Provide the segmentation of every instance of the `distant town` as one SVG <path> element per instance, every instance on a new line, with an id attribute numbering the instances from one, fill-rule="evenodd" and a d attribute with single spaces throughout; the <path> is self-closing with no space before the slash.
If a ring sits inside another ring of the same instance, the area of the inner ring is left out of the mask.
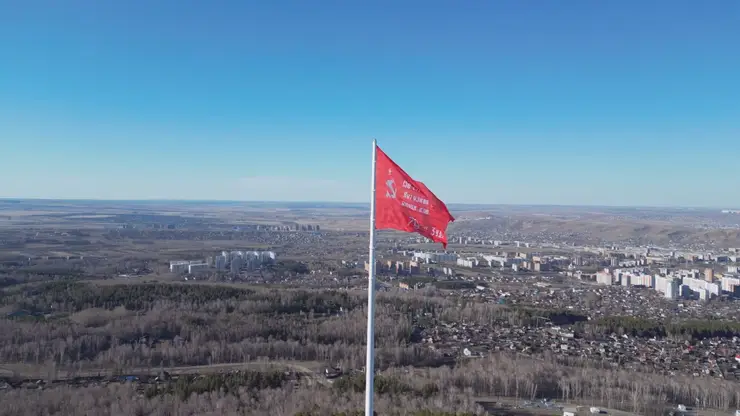
<path id="1" fill-rule="evenodd" d="M 376 259 L 378 379 L 404 393 L 384 391 L 378 396 L 389 401 L 398 395 L 423 407 L 434 401 L 449 412 L 458 412 L 462 399 L 469 414 L 592 414 L 591 408 L 614 415 L 732 415 L 740 405 L 735 396 L 740 382 L 740 225 L 737 216 L 714 211 L 575 207 L 476 207 L 455 213 L 458 218 L 448 229 L 448 249 L 417 235 L 388 231 L 377 232 Z M 0 225 L 0 306 L 6 327 L 0 349 L 0 391 L 53 396 L 66 388 L 83 398 L 101 391 L 113 398 L 122 388 L 131 400 L 193 394 L 204 400 L 224 385 L 233 390 L 251 388 L 267 404 L 279 390 L 282 402 L 290 403 L 296 391 L 325 399 L 340 394 L 356 394 L 364 379 L 369 234 L 366 207 L 227 205 L 51 202 L 7 204 Z"/>

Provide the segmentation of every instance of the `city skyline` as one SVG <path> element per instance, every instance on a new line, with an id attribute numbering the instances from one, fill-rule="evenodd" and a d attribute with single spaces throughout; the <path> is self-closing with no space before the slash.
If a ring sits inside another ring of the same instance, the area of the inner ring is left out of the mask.
<path id="1" fill-rule="evenodd" d="M 0 203 L 17 202 L 60 202 L 111 203 L 116 202 L 136 204 L 161 204 L 172 203 L 195 204 L 261 204 L 274 205 L 279 207 L 284 206 L 297 205 L 314 207 L 324 205 L 334 208 L 344 206 L 351 208 L 369 208 L 369 201 L 362 201 L 358 202 L 348 201 L 304 200 L 288 200 L 224 199 L 183 199 L 151 198 L 147 199 L 85 198 L 70 198 L 16 197 L 0 196 Z M 454 211 L 459 210 L 471 211 L 478 208 L 483 209 L 500 207 L 545 208 L 588 208 L 663 209 L 690 210 L 718 210 L 724 214 L 736 215 L 740 213 L 740 209 L 730 208 L 726 206 L 699 206 L 677 205 L 614 205 L 592 204 L 566 204 L 526 203 L 461 203 L 453 201 L 445 205 Z"/>
<path id="2" fill-rule="evenodd" d="M 6 157 L 0 171 L 0 197 L 15 198 L 92 199 L 253 200 L 351 202 L 369 202 L 371 139 L 376 136 L 380 145 L 415 178 L 422 179 L 442 200 L 458 203 L 558 205 L 740 207 L 740 198 L 734 190 L 740 169 L 722 156 L 740 138 L 740 81 L 740 56 L 730 53 L 740 35 L 740 4 L 720 0 L 709 5 L 661 0 L 645 4 L 632 0 L 609 5 L 577 0 L 564 8 L 553 2 L 471 2 L 464 9 L 436 1 L 363 5 L 325 2 L 313 7 L 295 1 L 250 5 L 228 0 L 217 9 L 190 2 L 170 2 L 55 6 L 18 3 L 6 6 L 0 20 L 0 47 L 6 62 L 0 82 L 0 135 Z"/>

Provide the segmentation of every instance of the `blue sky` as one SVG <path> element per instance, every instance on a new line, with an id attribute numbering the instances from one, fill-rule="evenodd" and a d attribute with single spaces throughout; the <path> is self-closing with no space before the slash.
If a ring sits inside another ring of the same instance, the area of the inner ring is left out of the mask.
<path id="1" fill-rule="evenodd" d="M 411 174 L 448 202 L 634 205 L 740 206 L 740 162 L 740 3 L 734 0 L 510 1 L 202 1 L 149 0 L 105 1 L 0 0 L 0 197 L 368 201 L 369 195 L 371 137 L 376 137 L 384 150 Z"/>

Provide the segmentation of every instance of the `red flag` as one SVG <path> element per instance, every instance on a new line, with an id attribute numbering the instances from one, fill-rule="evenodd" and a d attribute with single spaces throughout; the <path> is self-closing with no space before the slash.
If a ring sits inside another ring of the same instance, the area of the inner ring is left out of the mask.
<path id="1" fill-rule="evenodd" d="M 376 210 L 375 217 L 375 229 L 393 229 L 408 232 L 415 232 L 436 242 L 441 242 L 446 249 L 447 243 L 446 230 L 449 222 L 455 221 L 445 204 L 434 195 L 424 184 L 413 179 L 384 153 L 380 148 L 376 146 L 376 183 L 375 202 Z"/>

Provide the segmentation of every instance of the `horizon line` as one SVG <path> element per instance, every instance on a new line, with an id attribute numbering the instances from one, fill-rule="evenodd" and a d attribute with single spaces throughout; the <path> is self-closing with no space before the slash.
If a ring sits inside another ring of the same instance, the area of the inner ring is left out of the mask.
<path id="1" fill-rule="evenodd" d="M 166 202 L 197 203 L 257 203 L 280 204 L 320 204 L 369 205 L 369 202 L 302 200 L 241 200 L 219 199 L 167 199 L 143 198 L 137 199 L 109 198 L 48 198 L 32 197 L 26 198 L 1 196 L 0 201 L 16 201 L 20 203 L 26 201 L 36 201 L 67 202 L 71 201 L 82 202 L 141 202 L 162 203 Z M 740 208 L 733 208 L 714 206 L 688 206 L 666 205 L 610 205 L 584 204 L 520 203 L 463 203 L 451 202 L 444 204 L 452 206 L 510 207 L 581 207 L 604 208 L 659 208 L 717 210 L 740 210 Z"/>

